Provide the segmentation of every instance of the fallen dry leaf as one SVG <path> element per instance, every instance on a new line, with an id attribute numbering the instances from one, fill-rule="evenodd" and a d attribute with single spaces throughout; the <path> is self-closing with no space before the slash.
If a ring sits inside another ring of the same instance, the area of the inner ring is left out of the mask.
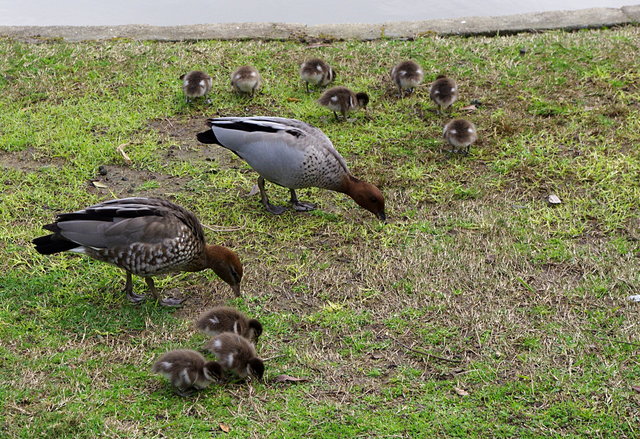
<path id="1" fill-rule="evenodd" d="M 547 199 L 548 203 L 551 205 L 557 205 L 561 204 L 561 200 L 560 199 L 557 195 L 553 194 L 550 194 Z"/>
<path id="2" fill-rule="evenodd" d="M 300 102 L 301 100 L 302 99 L 291 97 L 287 98 L 287 101 L 292 102 Z"/>
<path id="3" fill-rule="evenodd" d="M 229 433 L 230 431 L 230 427 L 227 425 L 223 423 L 220 423 L 219 426 L 222 431 L 226 433 Z"/>
<path id="4" fill-rule="evenodd" d="M 469 394 L 466 390 L 456 387 L 454 387 L 454 391 L 460 396 L 468 396 Z"/>
<path id="5" fill-rule="evenodd" d="M 371 359 L 382 359 L 383 357 L 384 356 L 378 353 L 372 353 L 370 356 Z"/>
<path id="6" fill-rule="evenodd" d="M 632 386 L 632 389 L 637 392 L 640 393 L 640 386 Z"/>
<path id="7" fill-rule="evenodd" d="M 306 382 L 309 380 L 306 378 L 299 378 L 283 374 L 282 375 L 278 375 L 274 380 L 276 382 Z"/>
<path id="8" fill-rule="evenodd" d="M 472 112 L 476 110 L 478 108 L 474 105 L 468 105 L 470 106 L 463 107 L 459 110 L 463 111 Z"/>
<path id="9" fill-rule="evenodd" d="M 105 184 L 99 181 L 92 181 L 92 185 L 97 188 L 108 188 L 108 185 Z"/>

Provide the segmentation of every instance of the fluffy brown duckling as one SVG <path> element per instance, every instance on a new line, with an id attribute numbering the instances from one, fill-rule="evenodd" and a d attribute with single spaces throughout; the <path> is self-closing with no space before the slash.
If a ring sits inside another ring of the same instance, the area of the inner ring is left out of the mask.
<path id="1" fill-rule="evenodd" d="M 445 125 L 443 132 L 443 136 L 452 147 L 453 147 L 452 152 L 463 152 L 468 155 L 471 144 L 477 140 L 477 133 L 475 125 L 466 119 L 454 119 Z"/>
<path id="2" fill-rule="evenodd" d="M 212 352 L 216 357 L 223 369 L 232 371 L 242 378 L 250 376 L 259 380 L 262 380 L 264 373 L 264 363 L 257 355 L 254 346 L 246 339 L 237 334 L 229 332 L 223 332 L 212 339 L 208 344 L 206 348 Z"/>
<path id="3" fill-rule="evenodd" d="M 262 326 L 258 320 L 252 319 L 248 319 L 245 314 L 233 308 L 221 306 L 206 311 L 199 316 L 196 322 L 196 328 L 203 333 L 212 337 L 224 332 L 231 332 L 239 335 L 254 343 L 256 343 L 263 330 Z"/>
<path id="4" fill-rule="evenodd" d="M 339 120 L 337 113 L 339 111 L 342 115 L 345 121 L 347 118 L 347 113 L 362 108 L 366 110 L 366 107 L 369 102 L 369 96 L 363 92 L 355 93 L 346 87 L 338 86 L 325 91 L 318 100 L 319 104 L 332 110 L 336 119 Z"/>
<path id="5" fill-rule="evenodd" d="M 241 93 L 247 93 L 253 96 L 255 92 L 261 88 L 262 84 L 262 79 L 257 69 L 252 66 L 242 66 L 231 74 L 231 86 L 237 91 Z"/>
<path id="6" fill-rule="evenodd" d="M 212 87 L 212 78 L 207 74 L 201 71 L 191 71 L 186 74 L 181 75 L 180 78 L 183 82 L 183 89 L 187 103 L 193 98 L 202 97 L 209 93 Z"/>
<path id="7" fill-rule="evenodd" d="M 236 253 L 222 246 L 206 244 L 202 226 L 194 214 L 182 207 L 166 200 L 155 198 L 135 197 L 106 201 L 75 212 L 58 214 L 55 222 L 44 226 L 52 234 L 36 238 L 32 241 L 39 253 L 47 255 L 67 251 L 85 254 L 95 259 L 115 265 L 125 270 L 127 274 L 125 288 L 128 299 L 137 304 L 146 298 L 133 292 L 132 274 L 143 276 L 153 296 L 159 299 L 152 276 L 172 272 L 195 272 L 210 268 L 223 280 L 230 285 L 236 296 L 240 296 L 240 283 L 243 272 L 242 265 Z M 161 305 L 178 306 L 183 300 L 169 298 L 161 300 Z"/>
<path id="8" fill-rule="evenodd" d="M 326 86 L 334 80 L 336 75 L 332 68 L 324 61 L 318 58 L 314 58 L 305 61 L 300 67 L 300 77 L 305 83 L 307 94 L 309 91 L 309 85 L 310 83 L 317 86 Z"/>
<path id="9" fill-rule="evenodd" d="M 439 75 L 431 85 L 430 90 L 430 97 L 438 107 L 438 113 L 442 113 L 440 111 L 449 109 L 458 98 L 458 89 L 456 81 L 443 75 Z"/>
<path id="10" fill-rule="evenodd" d="M 408 60 L 399 63 L 392 68 L 391 75 L 392 80 L 397 86 L 399 91 L 399 95 L 402 96 L 405 89 L 409 93 L 413 92 L 413 89 L 419 85 L 423 81 L 424 75 L 423 69 L 414 61 Z"/>
<path id="11" fill-rule="evenodd" d="M 219 363 L 212 361 L 206 361 L 204 357 L 199 353 L 195 351 L 186 349 L 180 349 L 168 352 L 164 354 L 156 361 L 152 367 L 153 372 L 164 376 L 168 379 L 174 387 L 177 394 L 181 396 L 188 396 L 197 390 L 201 390 L 207 387 L 214 381 L 219 380 L 222 376 L 223 370 Z"/>

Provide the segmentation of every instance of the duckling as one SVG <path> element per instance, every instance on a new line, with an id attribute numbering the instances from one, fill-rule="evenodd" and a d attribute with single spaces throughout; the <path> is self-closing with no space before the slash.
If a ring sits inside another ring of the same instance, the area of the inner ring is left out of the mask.
<path id="1" fill-rule="evenodd" d="M 177 394 L 181 396 L 190 396 L 194 391 L 203 389 L 210 385 L 213 381 L 218 380 L 222 377 L 223 370 L 220 364 L 214 361 L 206 361 L 204 357 L 199 353 L 195 351 L 186 349 L 179 349 L 165 353 L 156 361 L 152 367 L 153 372 L 164 376 L 169 379 L 174 387 Z"/>
<path id="2" fill-rule="evenodd" d="M 333 111 L 336 120 L 339 120 L 338 116 L 336 112 L 340 111 L 344 120 L 347 120 L 347 113 L 362 108 L 366 110 L 366 107 L 369 102 L 369 96 L 363 92 L 355 93 L 346 87 L 338 86 L 325 91 L 318 100 L 319 104 L 328 108 Z"/>
<path id="3" fill-rule="evenodd" d="M 207 74 L 201 71 L 191 71 L 186 74 L 181 75 L 180 78 L 183 82 L 183 90 L 186 97 L 186 102 L 190 102 L 190 99 L 204 96 L 209 93 L 212 87 L 212 78 Z"/>
<path id="4" fill-rule="evenodd" d="M 465 148 L 464 153 L 468 154 L 471 144 L 477 140 L 477 133 L 476 128 L 473 123 L 464 119 L 454 119 L 445 125 L 443 132 L 443 136 L 453 148 L 452 152 L 458 152 L 460 148 Z"/>
<path id="5" fill-rule="evenodd" d="M 262 204 L 272 214 L 281 214 L 287 209 L 271 204 L 265 190 L 265 181 L 267 180 L 289 189 L 293 208 L 298 211 L 309 211 L 315 208 L 314 204 L 299 202 L 295 190 L 308 187 L 317 187 L 343 193 L 349 196 L 360 206 L 376 215 L 381 220 L 386 220 L 384 197 L 379 189 L 372 184 L 358 179 L 351 174 L 344 159 L 335 148 L 329 138 L 319 129 L 299 120 L 273 117 L 226 117 L 206 120 L 209 130 L 197 134 L 198 141 L 207 144 L 217 144 L 230 150 L 244 160 L 259 174 L 258 183 Z"/>
<path id="6" fill-rule="evenodd" d="M 307 93 L 309 93 L 309 82 L 317 86 L 324 86 L 330 83 L 335 79 L 336 75 L 332 68 L 324 61 L 318 58 L 314 58 L 305 61 L 300 67 L 300 77 L 305 83 Z"/>
<path id="7" fill-rule="evenodd" d="M 414 91 L 412 90 L 423 81 L 424 75 L 422 68 L 415 62 L 411 60 L 407 60 L 399 63 L 392 68 L 391 73 L 391 77 L 393 81 L 398 87 L 400 97 L 403 97 L 403 90 L 407 90 L 408 94 Z"/>
<path id="8" fill-rule="evenodd" d="M 177 306 L 183 301 L 171 298 L 160 300 L 152 276 L 172 272 L 195 272 L 210 268 L 223 280 L 230 285 L 236 296 L 240 296 L 240 282 L 243 274 L 242 265 L 236 253 L 222 246 L 206 244 L 203 227 L 193 213 L 182 207 L 166 200 L 155 198 L 135 197 L 106 201 L 75 212 L 58 214 L 55 222 L 42 227 L 54 233 L 36 238 L 32 242 L 39 253 L 46 255 L 67 251 L 84 254 L 95 259 L 115 265 L 126 271 L 125 293 L 131 302 L 140 303 L 146 297 L 133 293 L 132 274 L 143 276 L 151 293 L 162 305 Z"/>
<path id="9" fill-rule="evenodd" d="M 445 110 L 451 107 L 458 97 L 458 90 L 456 81 L 443 75 L 439 75 L 430 87 L 430 97 L 438 106 L 438 113 L 440 114 L 443 109 Z"/>
<path id="10" fill-rule="evenodd" d="M 252 97 L 256 91 L 262 87 L 262 79 L 257 69 L 251 66 L 242 66 L 232 73 L 231 78 L 231 84 L 235 90 L 241 93 L 250 93 Z"/>
<path id="11" fill-rule="evenodd" d="M 258 337 L 262 334 L 263 330 L 262 326 L 258 320 L 252 319 L 248 319 L 245 314 L 233 308 L 220 306 L 222 307 L 216 307 L 201 314 L 196 321 L 196 328 L 207 335 L 211 336 L 215 336 L 223 332 L 232 332 L 244 337 L 253 343 L 257 342 Z"/>
<path id="12" fill-rule="evenodd" d="M 257 355 L 254 346 L 246 339 L 237 334 L 229 332 L 223 332 L 215 337 L 207 344 L 206 348 L 215 355 L 223 369 L 232 371 L 242 378 L 250 376 L 262 381 L 264 371 L 264 363 Z"/>

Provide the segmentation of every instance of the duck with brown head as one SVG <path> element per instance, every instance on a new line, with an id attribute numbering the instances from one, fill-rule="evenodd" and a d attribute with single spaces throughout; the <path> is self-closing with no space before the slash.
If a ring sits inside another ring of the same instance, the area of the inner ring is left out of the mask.
<path id="1" fill-rule="evenodd" d="M 182 300 L 170 298 L 160 300 L 152 276 L 172 272 L 194 272 L 212 268 L 218 276 L 230 285 L 236 296 L 240 296 L 240 283 L 243 273 L 242 265 L 236 253 L 222 246 L 206 244 L 202 226 L 194 214 L 180 206 L 164 199 L 136 197 L 106 201 L 75 212 L 58 214 L 55 222 L 43 227 L 54 233 L 33 239 L 37 252 L 45 255 L 68 251 L 84 254 L 101 261 L 110 263 L 124 269 L 127 274 L 125 289 L 128 299 L 137 304 L 146 298 L 133 292 L 132 274 L 143 276 L 152 294 L 162 305 L 179 306 Z"/>
<path id="2" fill-rule="evenodd" d="M 313 204 L 299 202 L 295 190 L 300 188 L 317 187 L 344 193 L 353 198 L 356 203 L 384 221 L 386 217 L 384 198 L 380 190 L 372 184 L 361 181 L 351 175 L 345 161 L 328 138 L 321 130 L 298 120 L 272 117 L 227 117 L 207 120 L 207 124 L 211 129 L 197 135 L 198 141 L 208 144 L 218 144 L 230 150 L 246 161 L 259 175 L 258 182 L 262 203 L 268 211 L 274 214 L 282 214 L 286 209 L 270 204 L 264 187 L 267 180 L 289 189 L 294 210 L 307 211 L 316 208 Z"/>

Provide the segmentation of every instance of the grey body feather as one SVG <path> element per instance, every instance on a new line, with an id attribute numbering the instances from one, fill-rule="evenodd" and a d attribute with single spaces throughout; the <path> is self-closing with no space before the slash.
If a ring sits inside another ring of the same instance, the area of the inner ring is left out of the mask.
<path id="1" fill-rule="evenodd" d="M 220 145 L 234 152 L 243 159 L 257 172 L 267 180 L 287 188 L 294 189 L 309 187 L 317 187 L 334 190 L 339 189 L 348 171 L 346 163 L 323 132 L 313 126 L 297 120 L 271 117 L 229 118 L 209 119 L 208 124 L 212 129 Z"/>

